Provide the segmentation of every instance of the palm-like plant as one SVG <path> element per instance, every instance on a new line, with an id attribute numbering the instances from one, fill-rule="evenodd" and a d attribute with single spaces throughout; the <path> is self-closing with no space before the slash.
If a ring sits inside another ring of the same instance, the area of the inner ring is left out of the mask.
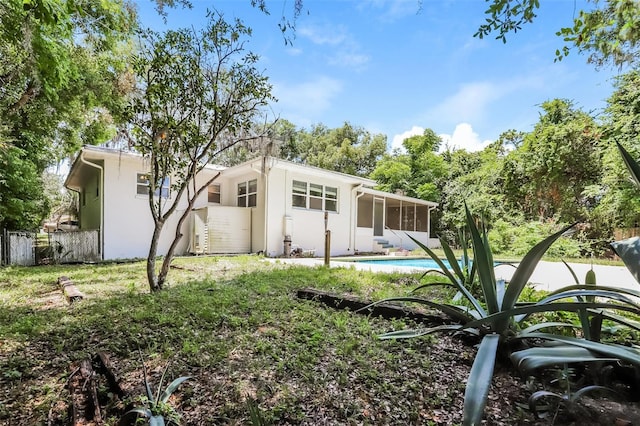
<path id="1" fill-rule="evenodd" d="M 567 327 L 582 328 L 584 324 L 578 325 L 554 322 L 539 323 L 527 328 L 522 327 L 523 321 L 533 314 L 541 312 L 568 311 L 585 314 L 602 315 L 600 311 L 607 308 L 631 312 L 640 315 L 640 308 L 630 296 L 640 297 L 640 292 L 607 287 L 595 288 L 591 285 L 577 285 L 563 288 L 534 304 L 519 305 L 518 300 L 536 266 L 549 247 L 574 225 L 568 226 L 543 240 L 531 249 L 519 263 L 509 283 L 495 278 L 493 257 L 486 232 L 480 232 L 472 215 L 465 205 L 467 227 L 470 233 L 473 256 L 472 265 L 463 259 L 463 266 L 459 265 L 452 249 L 445 241 L 441 240 L 443 250 L 449 263 L 450 268 L 432 251 L 422 243 L 412 238 L 439 265 L 441 272 L 448 280 L 443 284 L 455 287 L 466 301 L 466 305 L 437 302 L 413 295 L 386 299 L 377 303 L 393 301 L 416 302 L 441 311 L 457 322 L 436 327 L 397 331 L 384 334 L 381 339 L 413 338 L 441 331 L 452 331 L 470 333 L 481 338 L 476 357 L 473 364 L 465 393 L 463 420 L 464 425 L 475 425 L 481 422 L 493 374 L 493 370 L 498 353 L 508 354 L 514 344 L 527 340 L 531 342 L 554 342 L 553 346 L 542 343 L 546 352 L 528 352 L 528 366 L 535 365 L 539 367 L 566 363 L 611 360 L 620 360 L 640 366 L 640 354 L 632 349 L 603 344 L 582 339 L 572 339 L 540 331 L 548 328 Z M 475 295 L 469 290 L 477 276 L 482 294 Z M 574 349 L 584 349 L 578 358 Z M 602 299 L 614 300 L 616 304 L 600 301 Z M 612 314 L 606 318 L 616 321 L 616 317 Z M 591 301 L 591 297 L 599 297 L 598 301 Z"/>
<path id="2" fill-rule="evenodd" d="M 132 409 L 126 412 L 118 424 L 122 426 L 130 424 L 132 420 L 137 420 L 140 416 L 146 419 L 147 423 L 151 426 L 165 426 L 165 424 L 178 424 L 179 415 L 168 403 L 169 398 L 182 383 L 190 378 L 189 376 L 180 377 L 171 382 L 164 391 L 161 391 L 165 376 L 168 370 L 170 364 L 167 364 L 164 370 L 159 383 L 157 393 L 154 395 L 152 388 L 147 376 L 146 368 L 143 362 L 143 372 L 146 395 L 141 398 L 143 405 Z"/>

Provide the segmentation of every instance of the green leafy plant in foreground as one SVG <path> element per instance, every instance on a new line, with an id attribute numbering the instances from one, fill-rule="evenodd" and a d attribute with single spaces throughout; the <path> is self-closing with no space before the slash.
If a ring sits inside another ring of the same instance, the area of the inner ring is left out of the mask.
<path id="1" fill-rule="evenodd" d="M 545 352 L 525 352 L 527 362 L 523 364 L 517 358 L 513 360 L 515 365 L 523 370 L 580 362 L 622 361 L 640 367 L 640 353 L 635 349 L 540 332 L 545 329 L 564 327 L 581 329 L 580 325 L 561 322 L 542 322 L 523 328 L 524 323 L 534 313 L 566 311 L 602 316 L 605 309 L 627 311 L 640 316 L 640 308 L 630 296 L 640 297 L 640 292 L 612 287 L 600 287 L 596 289 L 591 285 L 576 285 L 563 288 L 532 304 L 519 304 L 518 300 L 537 264 L 551 244 L 574 226 L 564 228 L 535 245 L 524 257 L 517 267 L 509 283 L 495 278 L 494 263 L 486 232 L 480 232 L 472 215 L 465 205 L 467 227 L 470 233 L 473 252 L 473 265 L 465 267 L 459 265 L 451 247 L 441 238 L 442 248 L 450 265 L 450 269 L 425 245 L 410 237 L 437 262 L 447 281 L 438 284 L 452 286 L 459 292 L 463 303 L 456 304 L 436 302 L 415 295 L 385 299 L 376 303 L 399 301 L 418 303 L 441 311 L 458 323 L 433 327 L 390 332 L 382 335 L 381 339 L 413 338 L 437 332 L 461 332 L 471 334 L 481 339 L 465 390 L 463 417 L 463 425 L 478 425 L 482 419 L 497 357 L 500 353 L 506 358 L 515 348 L 538 345 L 534 348 Z M 607 318 L 637 329 L 633 323 L 611 314 Z M 470 291 L 469 287 L 474 281 L 476 273 L 480 286 L 480 294 Z M 597 301 L 587 301 L 589 297 L 599 297 Z M 612 300 L 614 304 L 600 300 Z M 516 350 L 511 357 L 521 352 Z"/>
<path id="2" fill-rule="evenodd" d="M 152 390 L 151 383 L 149 382 L 145 366 L 143 361 L 143 372 L 146 395 L 140 398 L 142 406 L 134 408 L 126 412 L 120 420 L 119 425 L 123 426 L 131 424 L 141 416 L 146 419 L 149 426 L 163 426 L 166 424 L 179 424 L 180 416 L 168 402 L 171 396 L 182 383 L 191 378 L 187 376 L 180 377 L 171 382 L 164 391 L 161 391 L 164 380 L 170 364 L 168 363 L 165 368 L 161 377 L 156 396 Z"/>

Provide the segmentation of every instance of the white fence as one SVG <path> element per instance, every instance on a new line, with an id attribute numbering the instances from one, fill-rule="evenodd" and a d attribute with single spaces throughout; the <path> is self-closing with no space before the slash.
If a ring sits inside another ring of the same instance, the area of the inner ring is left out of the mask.
<path id="1" fill-rule="evenodd" d="M 49 245 L 56 263 L 66 263 L 81 262 L 96 261 L 100 260 L 99 243 L 99 234 L 97 230 L 92 230 L 88 231 L 56 232 L 49 234 L 50 238 Z"/>
<path id="2" fill-rule="evenodd" d="M 3 231 L 0 247 L 0 264 L 13 265 L 29 266 L 38 264 L 61 263 L 88 262 L 98 261 L 101 259 L 100 250 L 99 232 L 95 230 L 81 231 L 58 232 L 47 234 L 38 234 L 33 232 L 17 231 Z"/>

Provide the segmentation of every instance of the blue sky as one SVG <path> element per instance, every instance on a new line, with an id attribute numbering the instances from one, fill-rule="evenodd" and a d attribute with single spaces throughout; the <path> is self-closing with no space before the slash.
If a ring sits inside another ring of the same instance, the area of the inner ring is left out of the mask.
<path id="1" fill-rule="evenodd" d="M 389 147 L 399 146 L 403 138 L 430 128 L 442 136 L 450 146 L 476 150 L 508 129 L 529 131 L 537 121 L 541 102 L 555 98 L 570 99 L 583 110 L 599 114 L 612 91 L 612 78 L 618 70 L 607 69 L 597 70 L 586 62 L 586 57 L 573 52 L 561 62 L 554 63 L 554 51 L 562 46 L 562 40 L 554 35 L 557 30 L 572 23 L 573 17 L 585 2 L 578 0 L 543 0 L 537 20 L 509 38 L 506 44 L 491 37 L 480 40 L 472 36 L 484 19 L 485 2 L 480 0 L 423 0 L 421 9 L 419 0 L 305 0 L 303 14 L 299 17 L 293 46 L 286 45 L 277 25 L 283 13 L 291 18 L 294 0 L 267 2 L 271 15 L 267 16 L 250 6 L 250 0 L 193 0 L 194 10 L 169 9 L 166 25 L 155 12 L 151 2 L 139 0 L 138 5 L 142 23 L 159 31 L 169 28 L 204 25 L 206 8 L 214 6 L 228 18 L 239 17 L 254 30 L 247 48 L 260 56 L 260 65 L 269 78 L 278 101 L 271 106 L 274 115 L 306 128 L 315 123 L 322 123 L 332 128 L 341 126 L 346 120 L 371 132 L 387 134 Z"/>

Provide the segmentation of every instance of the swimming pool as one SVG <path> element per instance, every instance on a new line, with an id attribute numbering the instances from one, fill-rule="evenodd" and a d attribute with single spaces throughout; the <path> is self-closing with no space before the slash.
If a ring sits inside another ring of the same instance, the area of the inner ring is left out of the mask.
<path id="1" fill-rule="evenodd" d="M 394 266 L 401 266 L 418 268 L 431 269 L 440 269 L 437 263 L 433 259 L 427 258 L 416 258 L 412 259 L 378 259 L 358 260 L 355 262 L 362 263 L 383 265 Z M 446 260 L 442 260 L 446 267 L 450 267 L 450 263 Z"/>

